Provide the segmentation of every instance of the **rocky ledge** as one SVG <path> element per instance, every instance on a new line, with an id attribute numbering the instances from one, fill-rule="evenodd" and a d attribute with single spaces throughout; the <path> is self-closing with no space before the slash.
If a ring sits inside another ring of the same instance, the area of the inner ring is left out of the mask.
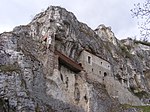
<path id="1" fill-rule="evenodd" d="M 94 31 L 85 24 L 78 21 L 73 13 L 69 12 L 63 8 L 55 6 L 49 6 L 47 10 L 36 15 L 32 21 L 27 25 L 15 27 L 12 32 L 5 32 L 0 35 L 0 110 L 3 112 L 137 112 L 142 110 L 134 106 L 144 106 L 150 104 L 150 44 L 147 42 L 136 41 L 129 38 L 120 41 L 115 36 L 110 27 L 106 27 L 105 25 L 99 25 Z M 126 104 L 131 106 L 123 106 Z"/>

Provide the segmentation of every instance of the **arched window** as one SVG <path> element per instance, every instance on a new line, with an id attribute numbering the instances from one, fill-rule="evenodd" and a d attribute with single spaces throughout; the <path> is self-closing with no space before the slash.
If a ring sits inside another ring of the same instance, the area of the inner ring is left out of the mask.
<path id="1" fill-rule="evenodd" d="M 106 71 L 105 73 L 104 71 L 104 77 L 108 76 L 107 75 Z"/>
<path id="2" fill-rule="evenodd" d="M 82 68 L 82 63 L 80 63 L 79 64 Z"/>

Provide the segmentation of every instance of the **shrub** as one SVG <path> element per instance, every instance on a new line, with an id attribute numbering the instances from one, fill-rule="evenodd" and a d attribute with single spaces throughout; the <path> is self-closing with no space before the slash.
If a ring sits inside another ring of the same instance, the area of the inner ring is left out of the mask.
<path id="1" fill-rule="evenodd" d="M 139 43 L 147 46 L 150 46 L 150 42 L 144 41 L 139 41 L 141 40 L 137 41 L 139 40 L 134 40 L 134 43 L 139 44 Z"/>
<path id="2" fill-rule="evenodd" d="M 120 46 L 123 54 L 124 54 L 126 58 L 131 58 L 131 55 L 127 48 L 124 46 Z"/>

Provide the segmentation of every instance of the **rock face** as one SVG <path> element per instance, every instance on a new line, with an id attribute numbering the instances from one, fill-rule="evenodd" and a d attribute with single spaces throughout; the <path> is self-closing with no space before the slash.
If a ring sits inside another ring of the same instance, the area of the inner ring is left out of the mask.
<path id="1" fill-rule="evenodd" d="M 117 40 L 110 28 L 103 25 L 101 25 L 95 30 L 93 30 L 86 25 L 78 21 L 74 15 L 63 8 L 52 6 L 50 6 L 47 10 L 36 15 L 29 25 L 15 27 L 12 32 L 5 32 L 0 35 L 0 103 L 0 109 L 5 112 L 9 111 L 26 112 L 100 112 L 113 112 L 136 111 L 136 109 L 124 110 L 121 108 L 120 104 L 142 105 L 150 103 L 149 101 L 150 81 L 150 46 L 141 44 L 129 38 L 121 41 Z"/>

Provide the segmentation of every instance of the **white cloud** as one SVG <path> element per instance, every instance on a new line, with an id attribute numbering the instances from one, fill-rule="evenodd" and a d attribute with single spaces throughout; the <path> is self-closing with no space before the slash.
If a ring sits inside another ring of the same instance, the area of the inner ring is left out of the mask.
<path id="1" fill-rule="evenodd" d="M 75 0 L 73 1 L 67 0 L 20 0 L 0 0 L 0 32 L 2 32 L 8 29 L 9 30 L 18 25 L 22 24 L 26 24 L 31 21 L 32 17 L 43 9 L 45 9 L 50 5 L 55 5 L 63 7 L 70 11 L 74 13 L 78 20 L 87 24 L 93 29 L 94 29 L 100 24 L 104 24 L 112 27 L 112 31 L 114 32 L 117 37 L 121 38 L 137 34 L 138 31 L 136 27 L 137 27 L 137 21 L 131 17 L 131 14 L 130 9 L 133 8 L 135 2 L 136 3 L 140 1 L 141 0 L 110 0 L 82 0 Z M 137 33 L 132 33 L 135 32 Z"/>

